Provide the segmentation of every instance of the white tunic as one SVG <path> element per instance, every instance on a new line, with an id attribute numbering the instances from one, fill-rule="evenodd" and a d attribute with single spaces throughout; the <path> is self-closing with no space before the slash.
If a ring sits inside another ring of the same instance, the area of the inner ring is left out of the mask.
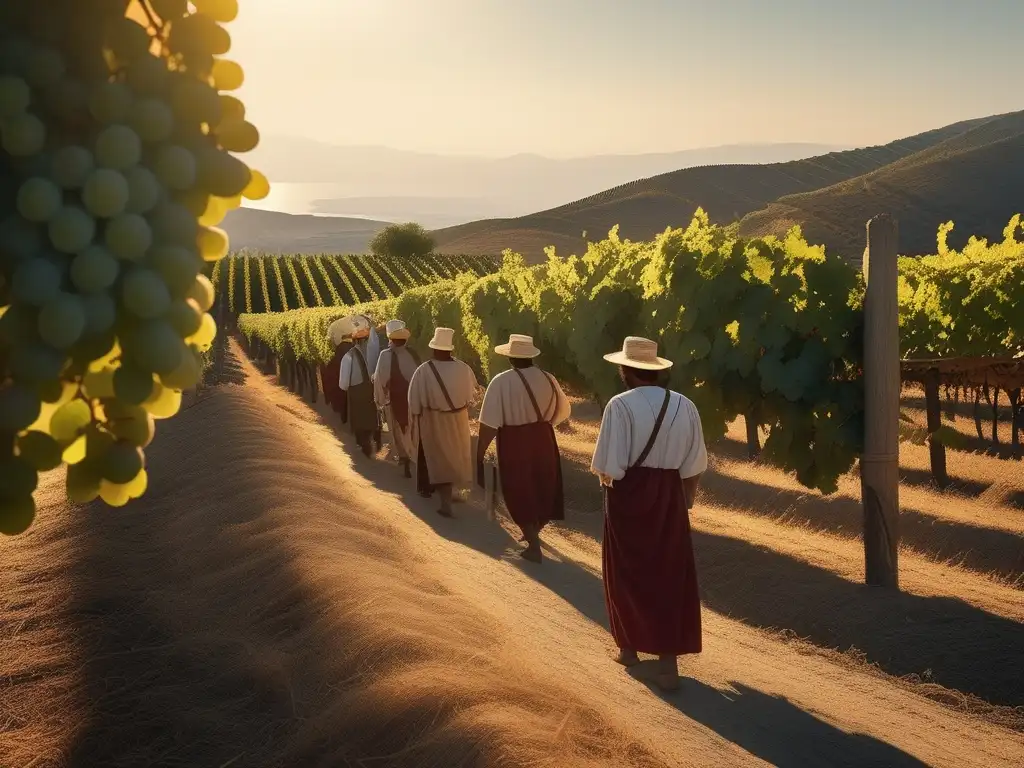
<path id="1" fill-rule="evenodd" d="M 439 411 L 450 411 L 449 406 L 428 363 L 424 362 L 414 373 L 409 383 L 409 407 L 411 415 L 419 415 L 428 410 Z M 465 408 L 473 401 L 478 384 L 471 366 L 457 360 L 444 361 L 432 360 L 444 383 L 455 409 Z"/>
<path id="2" fill-rule="evenodd" d="M 390 396 L 388 390 L 391 374 L 391 363 L 396 354 L 399 361 L 399 368 L 406 382 L 410 382 L 417 368 L 417 364 L 409 351 L 404 347 L 389 348 L 381 352 L 375 371 L 372 376 L 374 384 L 374 395 L 376 404 L 381 407 L 390 404 Z"/>
<path id="3" fill-rule="evenodd" d="M 521 379 L 515 370 L 506 370 L 494 377 L 486 389 L 478 420 L 483 424 L 496 429 L 506 426 L 519 426 L 537 421 L 536 412 Z M 543 418 L 554 426 L 566 420 L 570 414 L 571 407 L 559 384 L 553 377 L 536 367 L 529 367 L 521 370 L 533 393 Z"/>
<path id="4" fill-rule="evenodd" d="M 356 346 L 347 352 L 343 357 L 340 365 L 339 376 L 339 386 L 342 391 L 346 391 L 350 388 L 363 383 L 362 367 L 355 359 L 355 353 Z M 359 347 L 363 352 L 365 361 L 365 342 L 362 342 Z M 367 361 L 367 371 L 370 372 L 369 361 Z"/>
<path id="5" fill-rule="evenodd" d="M 665 390 L 659 387 L 644 386 L 620 394 L 610 400 L 604 412 L 591 468 L 607 484 L 620 479 L 639 457 L 651 434 L 664 399 Z M 707 469 L 708 459 L 700 418 L 695 405 L 683 395 L 672 392 L 665 418 L 653 447 L 641 467 L 677 470 L 683 479 L 699 475 Z"/>

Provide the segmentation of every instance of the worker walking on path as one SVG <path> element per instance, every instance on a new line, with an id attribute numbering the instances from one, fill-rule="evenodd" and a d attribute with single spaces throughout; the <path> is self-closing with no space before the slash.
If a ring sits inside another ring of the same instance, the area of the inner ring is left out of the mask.
<path id="1" fill-rule="evenodd" d="M 692 507 L 700 475 L 706 470 L 708 461 L 699 414 L 690 399 L 657 385 L 659 373 L 671 367 L 671 362 L 657 356 L 657 343 L 641 337 L 626 337 L 621 351 L 604 356 L 606 360 L 619 366 L 621 378 L 629 390 L 611 399 L 605 408 L 592 465 L 604 488 L 605 510 L 604 534 L 602 543 L 604 584 L 611 631 L 619 650 L 617 661 L 627 667 L 639 663 L 638 652 L 659 656 L 657 686 L 670 691 L 679 686 L 677 656 L 702 651 L 700 604 L 688 509 Z"/>
<path id="2" fill-rule="evenodd" d="M 373 378 L 375 402 L 378 408 L 383 410 L 388 424 L 396 457 L 403 468 L 405 477 L 412 477 L 411 468 L 412 445 L 408 395 L 410 382 L 421 361 L 415 351 L 406 345 L 411 334 L 403 321 L 394 319 L 385 324 L 389 347 L 380 354 Z"/>
<path id="3" fill-rule="evenodd" d="M 528 547 L 521 553 L 523 558 L 540 563 L 542 558 L 539 534 L 549 521 L 565 519 L 560 455 L 553 427 L 566 420 L 570 414 L 570 404 L 555 378 L 533 364 L 540 352 L 529 335 L 511 334 L 508 343 L 495 347 L 495 353 L 509 358 L 512 368 L 495 376 L 487 387 L 479 417 L 480 427 L 477 454 L 477 481 L 483 487 L 484 456 L 496 436 L 502 494 L 511 518 L 521 530 Z"/>
<path id="4" fill-rule="evenodd" d="M 417 459 L 416 479 L 418 492 L 428 498 L 436 491 L 440 499 L 439 515 L 452 518 L 451 504 L 454 485 L 469 485 L 473 478 L 470 425 L 468 410 L 478 386 L 475 375 L 468 365 L 452 357 L 454 329 L 438 327 L 428 345 L 434 356 L 416 369 L 409 384 L 409 410 L 413 426 L 413 445 Z"/>
<path id="5" fill-rule="evenodd" d="M 371 377 L 371 362 L 375 365 L 378 351 L 374 349 L 375 333 L 369 318 L 356 315 L 344 319 L 346 323 L 338 327 L 345 339 L 352 342 L 352 346 L 343 356 L 339 369 L 339 383 L 342 423 L 347 422 L 355 435 L 357 443 L 365 455 L 371 456 L 374 452 L 373 442 L 380 448 L 380 426 Z"/>

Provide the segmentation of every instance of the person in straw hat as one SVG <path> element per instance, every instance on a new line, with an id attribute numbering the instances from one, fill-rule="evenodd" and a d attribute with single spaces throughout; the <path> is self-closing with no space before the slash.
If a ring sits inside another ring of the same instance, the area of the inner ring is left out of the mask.
<path id="1" fill-rule="evenodd" d="M 553 427 L 566 420 L 570 413 L 570 404 L 555 378 L 533 364 L 540 352 L 529 335 L 511 334 L 508 343 L 495 346 L 495 353 L 509 358 L 512 368 L 493 377 L 485 393 L 479 417 L 480 427 L 477 451 L 477 473 L 479 485 L 484 486 L 483 467 L 484 455 L 496 437 L 502 492 L 509 514 L 521 530 L 527 546 L 521 554 L 525 559 L 540 563 L 542 558 L 539 534 L 548 521 L 564 519 L 563 494 L 560 455 Z"/>
<path id="2" fill-rule="evenodd" d="M 611 399 L 605 408 L 592 465 L 604 488 L 605 512 L 603 547 L 604 586 L 611 631 L 619 650 L 617 661 L 627 667 L 639 663 L 638 651 L 659 656 L 656 683 L 666 691 L 679 687 L 677 656 L 702 651 L 700 603 L 688 511 L 692 506 L 700 475 L 706 470 L 708 461 L 699 414 L 693 403 L 683 395 L 658 386 L 658 377 L 673 364 L 659 356 L 656 342 L 638 337 L 626 337 L 621 351 L 604 356 L 606 360 L 618 366 L 627 391 Z"/>
<path id="3" fill-rule="evenodd" d="M 417 464 L 416 476 L 417 488 L 421 495 L 429 497 L 436 492 L 440 499 L 439 515 L 452 518 L 451 502 L 454 485 L 468 485 L 473 479 L 470 426 L 468 408 L 474 397 L 478 384 L 474 373 L 468 365 L 452 356 L 454 348 L 454 329 L 438 327 L 428 345 L 433 352 L 432 358 L 417 368 L 409 384 L 409 410 L 413 425 L 413 443 Z"/>
<path id="4" fill-rule="evenodd" d="M 412 477 L 410 464 L 412 452 L 408 399 L 409 384 L 420 362 L 419 355 L 406 345 L 411 334 L 403 321 L 394 319 L 387 322 L 385 330 L 390 346 L 380 354 L 374 375 L 374 398 L 378 408 L 383 410 L 392 436 L 392 443 L 397 457 L 404 470 L 405 477 Z"/>
<path id="5" fill-rule="evenodd" d="M 339 368 L 339 384 L 342 422 L 347 422 L 355 435 L 357 443 L 365 455 L 370 456 L 374 453 L 373 442 L 380 446 L 380 427 L 377 408 L 374 399 L 369 360 L 373 350 L 372 338 L 375 334 L 371 321 L 364 316 L 354 315 L 343 319 L 347 321 L 336 327 L 346 341 L 351 342 L 351 347 L 342 358 Z"/>

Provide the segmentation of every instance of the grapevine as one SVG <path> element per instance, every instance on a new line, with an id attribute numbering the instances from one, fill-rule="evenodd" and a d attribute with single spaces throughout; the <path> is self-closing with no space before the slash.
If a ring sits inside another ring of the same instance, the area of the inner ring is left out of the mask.
<path id="1" fill-rule="evenodd" d="M 251 285 L 251 265 L 252 259 L 250 254 L 246 253 L 241 256 L 243 260 L 243 273 L 245 296 L 245 311 L 251 313 L 253 309 Z"/>
<path id="2" fill-rule="evenodd" d="M 265 258 L 262 256 L 255 257 L 258 269 L 260 282 L 261 292 L 264 304 L 264 312 L 268 312 L 272 311 L 267 274 L 266 275 Z"/>
<path id="3" fill-rule="evenodd" d="M 364 290 L 362 301 L 373 301 L 380 300 L 373 288 L 368 281 L 363 271 L 359 266 L 362 261 L 362 257 L 346 256 L 343 260 L 346 270 L 355 275 L 358 282 Z"/>
<path id="4" fill-rule="evenodd" d="M 220 94 L 241 86 L 242 68 L 225 58 L 231 39 L 222 25 L 236 17 L 237 2 L 40 0 L 32 3 L 7 0 L 0 5 L 0 534 L 18 534 L 29 528 L 36 514 L 34 495 L 40 472 L 66 465 L 66 494 L 74 503 L 98 499 L 117 507 L 143 494 L 147 484 L 144 450 L 154 436 L 155 420 L 170 417 L 178 411 L 183 391 L 195 387 L 202 373 L 203 354 L 212 344 L 217 325 L 208 313 L 217 294 L 203 271 L 227 253 L 227 236 L 216 225 L 245 197 L 259 200 L 270 191 L 266 179 L 231 153 L 253 150 L 260 136 L 245 118 L 241 102 Z"/>
<path id="5" fill-rule="evenodd" d="M 294 259 L 286 257 L 285 262 L 286 269 L 290 277 L 295 290 L 297 303 L 300 308 L 306 308 L 308 304 L 302 291 L 297 271 L 295 267 Z"/>
<path id="6" fill-rule="evenodd" d="M 323 262 L 323 256 L 317 255 L 312 258 L 316 266 L 317 270 L 328 289 L 330 294 L 332 306 L 341 306 L 343 303 L 337 289 L 331 280 L 329 275 Z"/>
<path id="7" fill-rule="evenodd" d="M 227 279 L 228 285 L 228 305 L 232 313 L 237 313 L 239 309 L 236 303 L 235 292 L 237 257 L 231 257 L 227 259 L 228 263 L 228 275 Z"/>
<path id="8" fill-rule="evenodd" d="M 326 259 L 327 262 L 339 276 L 343 284 L 350 303 L 356 303 L 358 300 L 357 292 L 348 275 L 348 271 L 345 267 L 346 262 L 341 257 L 335 256 L 331 256 Z"/>
<path id="9" fill-rule="evenodd" d="M 374 268 L 372 259 L 368 257 L 364 257 L 359 261 L 362 268 L 367 272 L 374 282 L 380 289 L 379 293 L 375 291 L 371 293 L 371 300 L 379 300 L 382 293 L 385 298 L 391 298 L 394 294 Z"/>
<path id="10" fill-rule="evenodd" d="M 273 258 L 271 262 L 275 277 L 282 308 L 285 312 L 289 310 L 289 306 L 285 289 L 285 283 L 281 268 L 279 259 Z"/>
<path id="11" fill-rule="evenodd" d="M 310 266 L 310 259 L 302 258 L 301 260 L 301 266 L 311 290 L 315 301 L 315 306 L 323 306 L 324 304 L 320 291 L 315 281 L 313 272 Z"/>

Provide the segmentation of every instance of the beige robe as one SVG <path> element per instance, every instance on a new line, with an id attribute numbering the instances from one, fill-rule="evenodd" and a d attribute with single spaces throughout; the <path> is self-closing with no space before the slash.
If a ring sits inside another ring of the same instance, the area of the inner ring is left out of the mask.
<path id="1" fill-rule="evenodd" d="M 392 361 L 397 358 L 400 370 L 406 381 L 410 382 L 418 366 L 407 347 L 391 347 L 380 353 L 376 370 L 373 375 L 375 403 L 384 410 L 395 455 L 402 459 L 413 458 L 412 425 L 413 421 L 411 416 L 405 430 L 400 426 L 394 416 L 391 405 L 390 381 Z"/>
<path id="2" fill-rule="evenodd" d="M 472 370 L 467 364 L 457 360 L 444 361 L 432 360 L 420 366 L 413 375 L 409 388 L 409 403 L 413 448 L 416 456 L 422 447 L 430 485 L 452 484 L 467 485 L 473 481 L 473 462 L 468 409 L 479 385 Z M 449 405 L 431 368 L 431 363 L 435 366 L 452 401 Z M 422 485 L 418 477 L 417 484 Z"/>

